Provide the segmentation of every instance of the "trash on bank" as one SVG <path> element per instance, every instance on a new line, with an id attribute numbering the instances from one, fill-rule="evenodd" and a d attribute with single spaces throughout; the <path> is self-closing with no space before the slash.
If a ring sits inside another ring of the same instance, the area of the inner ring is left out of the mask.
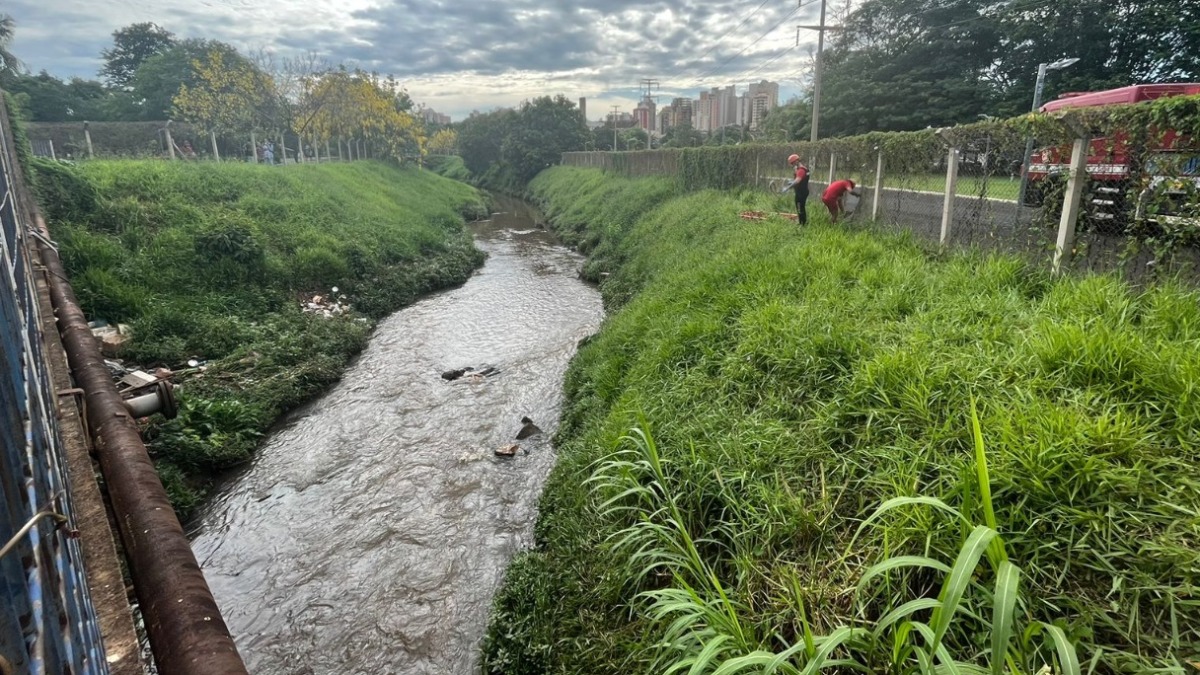
<path id="1" fill-rule="evenodd" d="M 520 448 L 520 444 L 509 444 L 496 449 L 494 452 L 496 456 L 506 456 L 510 457 L 515 455 Z"/>
<path id="2" fill-rule="evenodd" d="M 97 320 L 89 323 L 92 333 L 100 343 L 101 351 L 104 356 L 111 358 L 119 356 L 127 342 L 132 338 L 132 329 L 125 324 L 110 325 L 106 320 Z"/>
<path id="3" fill-rule="evenodd" d="M 300 303 L 302 312 L 309 314 L 319 315 L 329 318 L 350 313 L 352 308 L 344 294 L 338 295 L 338 287 L 333 287 L 328 295 L 316 294 Z"/>

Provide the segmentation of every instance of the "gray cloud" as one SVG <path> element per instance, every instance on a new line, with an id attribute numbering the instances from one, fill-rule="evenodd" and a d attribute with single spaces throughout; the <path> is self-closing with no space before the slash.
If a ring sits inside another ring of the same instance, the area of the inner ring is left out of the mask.
<path id="1" fill-rule="evenodd" d="M 815 1 L 781 22 L 797 5 L 768 3 L 740 28 L 721 38 L 759 5 L 753 0 L 485 0 L 469 3 L 440 0 L 342 0 L 335 4 L 320 0 L 117 0 L 102 4 L 89 0 L 7 0 L 5 10 L 18 21 L 13 51 L 33 68 L 65 76 L 94 77 L 100 66 L 99 51 L 109 44 L 111 31 L 135 21 L 154 21 L 184 37 L 207 37 L 225 41 L 245 50 L 263 48 L 284 55 L 314 50 L 335 63 L 339 61 L 398 76 L 416 99 L 451 114 L 506 105 L 549 92 L 599 99 L 589 113 L 596 118 L 612 104 L 633 105 L 639 78 L 660 78 L 664 95 L 695 95 L 699 89 L 726 85 L 739 76 L 780 80 L 785 92 L 795 91 L 808 57 L 798 48 L 755 73 L 755 69 L 794 45 L 795 24 L 814 22 Z M 762 35 L 761 41 L 734 55 Z M 808 32 L 800 38 L 816 41 Z"/>

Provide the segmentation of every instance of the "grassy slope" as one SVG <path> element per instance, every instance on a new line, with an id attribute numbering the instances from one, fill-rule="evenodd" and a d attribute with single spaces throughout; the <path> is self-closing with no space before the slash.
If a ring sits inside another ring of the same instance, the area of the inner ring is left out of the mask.
<path id="1" fill-rule="evenodd" d="M 280 415 L 336 380 L 347 360 L 364 346 L 372 324 L 349 317 L 326 319 L 301 314 L 299 295 L 337 287 L 357 310 L 377 319 L 431 290 L 462 282 L 483 259 L 462 227 L 463 216 L 486 212 L 473 188 L 428 173 L 372 163 L 287 167 L 122 161 L 92 162 L 74 167 L 38 162 L 37 187 L 79 299 L 90 316 L 133 324 L 135 338 L 125 357 L 144 365 L 162 363 L 176 368 L 193 355 L 215 362 L 202 377 L 186 380 L 184 409 L 177 421 L 153 423 L 146 436 L 178 508 L 185 513 L 202 497 L 207 479 L 219 470 L 247 459 L 262 432 Z"/>
<path id="2" fill-rule="evenodd" d="M 1024 571 L 1022 619 L 1060 620 L 1086 662 L 1103 645 L 1102 671 L 1172 665 L 1200 645 L 1200 610 L 1193 595 L 1200 567 L 1200 483 L 1195 472 L 1200 436 L 1200 294 L 1167 285 L 1141 294 L 1108 277 L 1052 280 L 1012 259 L 959 256 L 933 260 L 911 241 L 819 225 L 801 232 L 789 221 L 745 222 L 735 215 L 742 209 L 788 210 L 781 198 L 706 192 L 678 195 L 664 181 L 618 179 L 588 169 L 556 168 L 539 175 L 530 188 L 560 232 L 592 253 L 589 274 L 613 273 L 601 288 L 613 314 L 599 335 L 582 349 L 568 372 L 559 461 L 542 498 L 536 549 L 514 561 L 496 604 L 484 652 L 493 673 L 656 673 L 653 648 L 669 619 L 656 626 L 636 593 L 669 585 L 670 577 L 638 574 L 640 567 L 607 538 L 632 520 L 601 515 L 584 482 L 643 414 L 668 465 L 669 483 L 693 537 L 708 537 L 702 551 L 762 647 L 777 651 L 799 639 L 798 594 L 817 633 L 872 617 L 911 598 L 938 592 L 920 573 L 893 577 L 887 591 L 855 599 L 854 586 L 864 567 L 897 553 L 927 554 L 950 563 L 960 548 L 962 529 L 924 509 L 889 515 L 849 546 L 859 522 L 885 500 L 900 495 L 934 495 L 965 511 L 979 511 L 969 423 L 970 398 L 977 397 L 991 468 L 991 489 L 1008 552 Z M 960 616 L 950 638 L 955 653 L 971 661 L 984 650 L 986 628 Z"/>

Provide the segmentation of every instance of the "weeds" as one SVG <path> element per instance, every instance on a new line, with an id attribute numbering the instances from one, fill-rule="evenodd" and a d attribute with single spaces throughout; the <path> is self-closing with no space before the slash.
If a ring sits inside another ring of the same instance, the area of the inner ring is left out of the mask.
<path id="1" fill-rule="evenodd" d="M 934 259 L 905 239 L 829 226 L 816 217 L 806 230 L 782 219 L 748 223 L 736 217 L 742 210 L 787 211 L 786 200 L 763 194 L 680 193 L 658 181 L 624 179 L 564 166 L 540 174 L 530 188 L 554 226 L 589 250 L 612 317 L 580 351 L 567 374 L 559 459 L 542 498 L 536 549 L 519 560 L 498 596 L 484 655 L 491 673 L 648 673 L 712 647 L 704 663 L 743 663 L 752 672 L 782 661 L 805 669 L 827 637 L 845 638 L 826 658 L 851 659 L 873 672 L 952 671 L 943 649 L 964 673 L 998 668 L 988 655 L 1007 646 L 1006 672 L 1073 671 L 1059 647 L 1074 644 L 1090 672 L 1177 672 L 1200 651 L 1200 604 L 1194 601 L 1200 566 L 1200 481 L 1194 476 L 1200 442 L 1200 293 L 1171 283 L 1139 291 L 1107 276 L 1053 279 L 1013 258 L 964 254 Z M 619 492 L 580 490 L 614 449 L 625 449 L 607 476 L 638 476 L 639 491 L 612 505 L 658 504 L 622 512 L 600 507 Z M 662 470 L 622 440 L 641 414 Z M 935 605 L 959 560 L 970 572 L 952 611 Z M 973 395 L 989 445 L 985 464 L 969 417 Z M 912 500 L 888 509 L 860 531 L 862 522 L 892 499 Z M 879 564 L 893 564 L 860 586 L 862 572 Z M 655 618 L 656 598 L 679 609 Z"/>
<path id="2" fill-rule="evenodd" d="M 209 361 L 208 371 L 187 381 L 181 414 L 176 420 L 152 422 L 145 436 L 177 509 L 184 514 L 200 502 L 211 478 L 219 471 L 247 460 L 264 432 L 280 414 L 306 400 L 337 379 L 345 363 L 365 345 L 372 318 L 382 317 L 429 291 L 462 282 L 483 259 L 461 226 L 463 216 L 476 217 L 487 210 L 473 189 L 427 172 L 368 163 L 289 167 L 121 161 L 68 165 L 41 160 L 34 162 L 37 190 L 82 306 L 90 317 L 132 324 L 134 339 L 123 356 L 137 364 L 179 367 L 191 357 Z M 361 314 L 330 319 L 301 314 L 298 301 L 307 294 L 329 292 L 335 286 Z"/>

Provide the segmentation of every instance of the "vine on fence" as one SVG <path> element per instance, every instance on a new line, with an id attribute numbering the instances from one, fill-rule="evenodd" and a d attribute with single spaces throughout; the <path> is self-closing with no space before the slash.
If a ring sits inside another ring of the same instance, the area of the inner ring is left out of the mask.
<path id="1" fill-rule="evenodd" d="M 798 153 L 809 166 L 816 184 L 830 177 L 849 178 L 866 187 L 882 181 L 880 212 L 894 218 L 903 211 L 908 229 L 917 220 L 927 221 L 926 234 L 934 235 L 943 207 L 933 196 L 945 193 L 949 148 L 957 148 L 958 163 L 953 237 L 959 243 L 988 246 L 997 243 L 1043 255 L 1052 250 L 1061 215 L 1073 142 L 1084 134 L 1090 136 L 1088 171 L 1076 232 L 1081 237 L 1074 248 L 1088 257 L 1105 256 L 1107 262 L 1140 260 L 1153 273 L 1175 267 L 1179 252 L 1198 253 L 1200 243 L 1200 96 L 1175 96 L 1139 104 L 1064 109 L 1052 114 L 1032 113 L 1009 119 L 989 120 L 937 130 L 882 132 L 810 142 L 737 145 L 620 153 L 571 153 L 563 157 L 566 163 L 598 166 L 627 175 L 674 172 L 685 190 L 718 189 L 779 184 L 792 173 L 785 158 Z M 1039 154 L 1033 164 L 1048 165 L 1022 192 L 1021 173 L 1028 139 Z M 605 155 L 598 163 L 592 155 Z"/>

